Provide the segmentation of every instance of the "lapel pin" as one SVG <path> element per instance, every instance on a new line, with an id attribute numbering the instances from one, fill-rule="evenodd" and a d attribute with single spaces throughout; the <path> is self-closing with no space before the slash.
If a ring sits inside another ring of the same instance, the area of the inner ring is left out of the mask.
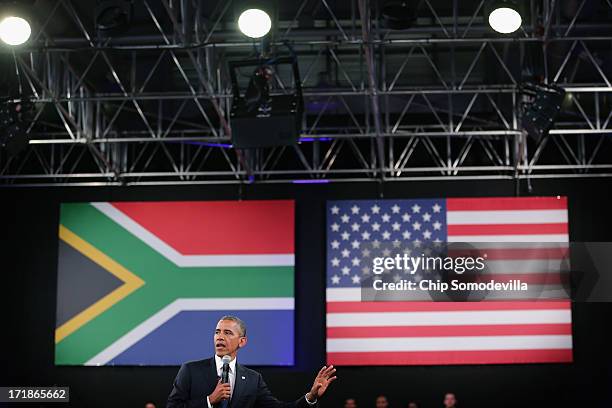
<path id="1" fill-rule="evenodd" d="M 244 380 L 245 380 L 245 376 L 240 377 Z"/>

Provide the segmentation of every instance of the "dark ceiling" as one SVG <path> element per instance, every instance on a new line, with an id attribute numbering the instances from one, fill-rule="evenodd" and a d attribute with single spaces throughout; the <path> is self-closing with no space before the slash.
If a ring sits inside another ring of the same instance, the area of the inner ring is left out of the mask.
<path id="1" fill-rule="evenodd" d="M 611 104 L 608 90 L 596 95 L 592 90 L 610 88 L 609 77 L 612 72 L 612 6 L 608 0 L 523 1 L 523 25 L 519 32 L 505 37 L 492 31 L 484 19 L 489 2 L 436 0 L 415 2 L 416 21 L 407 30 L 390 30 L 382 12 L 385 1 L 367 1 L 368 41 L 364 41 L 361 0 L 278 1 L 278 14 L 268 45 L 245 38 L 236 27 L 236 11 L 244 1 L 133 0 L 131 23 L 109 34 L 96 30 L 96 12 L 104 1 L 36 0 L 33 4 L 33 38 L 26 46 L 13 50 L 0 46 L 0 93 L 8 97 L 30 99 L 44 106 L 30 133 L 38 140 L 50 139 L 153 136 L 212 137 L 225 135 L 218 110 L 229 109 L 230 87 L 227 63 L 252 58 L 265 50 L 271 55 L 297 57 L 305 94 L 306 111 L 302 135 L 386 134 L 434 131 L 433 136 L 456 135 L 458 140 L 432 138 L 430 147 L 422 141 L 416 148 L 414 166 L 436 166 L 443 162 L 454 162 L 466 142 L 459 129 L 515 134 L 516 96 L 521 83 L 547 81 L 587 90 L 565 105 L 557 127 L 597 131 L 606 120 Z M 185 147 L 203 150 L 198 140 L 185 140 L 161 150 L 128 147 L 128 152 L 114 153 L 101 142 L 102 164 L 90 161 L 87 168 L 96 171 L 118 160 L 128 171 L 136 157 L 152 157 L 146 171 L 154 167 L 166 170 L 173 168 L 167 159 Z M 353 156 L 338 156 L 329 167 L 379 166 L 372 138 L 350 140 Z M 463 164 L 483 164 L 509 153 L 502 136 L 498 150 L 476 149 L 461 159 Z M 310 147 L 296 157 L 280 157 L 277 162 L 282 169 L 307 160 L 306 170 L 316 167 L 316 154 Z M 291 70 L 279 68 L 272 90 L 279 93 L 292 92 Z M 214 172 L 225 166 L 226 152 L 212 149 L 209 161 L 199 167 Z M 536 159 L 554 163 L 573 154 L 561 145 L 554 153 L 543 148 Z M 371 83 L 374 79 L 383 127 L 377 130 L 373 114 Z M 585 151 L 596 148 L 601 156 L 600 138 L 583 141 Z M 65 153 L 43 151 L 47 161 L 57 163 Z M 371 46 L 373 77 L 369 77 L 366 49 Z M 396 161 L 390 142 L 384 144 L 389 163 Z M 244 69 L 238 79 L 244 88 L 252 71 Z M 333 148 L 322 149 L 320 161 L 334 156 Z M 28 168 L 29 164 L 11 170 L 12 164 L 4 167 L 5 175 Z M 529 140 L 529 153 L 537 152 L 538 145 Z M 270 152 L 259 152 L 264 160 Z"/>

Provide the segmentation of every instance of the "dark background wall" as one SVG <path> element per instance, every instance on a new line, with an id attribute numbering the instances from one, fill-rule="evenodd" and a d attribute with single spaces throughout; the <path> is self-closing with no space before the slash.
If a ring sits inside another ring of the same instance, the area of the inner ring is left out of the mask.
<path id="1" fill-rule="evenodd" d="M 290 185 L 204 186 L 174 187 L 101 188 L 74 187 L 70 188 L 0 189 L 0 246 L 3 253 L 2 271 L 2 330 L 3 346 L 0 353 L 0 385 L 66 385 L 71 387 L 71 407 L 142 407 L 145 400 L 152 399 L 163 407 L 178 367 L 54 367 L 53 362 L 53 344 L 55 312 L 58 212 L 60 203 L 66 201 L 272 199 L 293 198 L 296 202 L 296 366 L 288 368 L 259 367 L 271 389 L 281 399 L 294 399 L 306 392 L 317 369 L 324 364 L 325 352 L 324 333 L 325 201 L 331 199 L 388 198 L 411 198 L 478 196 L 516 196 L 516 184 L 510 181 L 454 181 L 450 182 L 433 182 Z M 406 406 L 410 399 L 418 401 L 421 407 L 440 407 L 444 391 L 455 391 L 463 407 L 611 406 L 609 391 L 612 381 L 612 350 L 608 333 L 612 320 L 612 306 L 601 304 L 574 304 L 573 309 L 574 341 L 574 364 L 413 367 L 355 367 L 338 369 L 339 378 L 322 403 L 324 407 L 342 406 L 342 401 L 349 396 L 357 398 L 360 407 L 374 406 L 374 399 L 379 392 L 389 396 L 392 407 Z M 612 241 L 612 183 L 605 179 L 534 181 L 532 192 L 521 191 L 521 195 L 565 195 L 569 196 L 570 236 L 572 241 Z"/>

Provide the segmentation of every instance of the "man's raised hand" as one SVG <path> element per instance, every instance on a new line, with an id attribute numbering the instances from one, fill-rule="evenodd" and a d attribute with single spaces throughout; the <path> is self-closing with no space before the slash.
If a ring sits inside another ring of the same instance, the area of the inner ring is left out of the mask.
<path id="1" fill-rule="evenodd" d="M 308 396 L 307 396 L 309 401 L 317 400 L 319 398 L 325 393 L 330 383 L 334 381 L 337 377 L 335 375 L 336 370 L 331 364 L 329 367 L 323 366 L 317 375 L 314 381 L 311 389 Z"/>

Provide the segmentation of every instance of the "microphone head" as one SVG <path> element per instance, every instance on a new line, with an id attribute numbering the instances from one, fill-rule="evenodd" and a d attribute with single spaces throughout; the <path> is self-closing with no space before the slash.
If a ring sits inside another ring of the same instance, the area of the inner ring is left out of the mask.
<path id="1" fill-rule="evenodd" d="M 226 355 L 222 357 L 222 361 L 223 365 L 228 364 L 231 362 L 231 357 L 228 355 Z"/>

